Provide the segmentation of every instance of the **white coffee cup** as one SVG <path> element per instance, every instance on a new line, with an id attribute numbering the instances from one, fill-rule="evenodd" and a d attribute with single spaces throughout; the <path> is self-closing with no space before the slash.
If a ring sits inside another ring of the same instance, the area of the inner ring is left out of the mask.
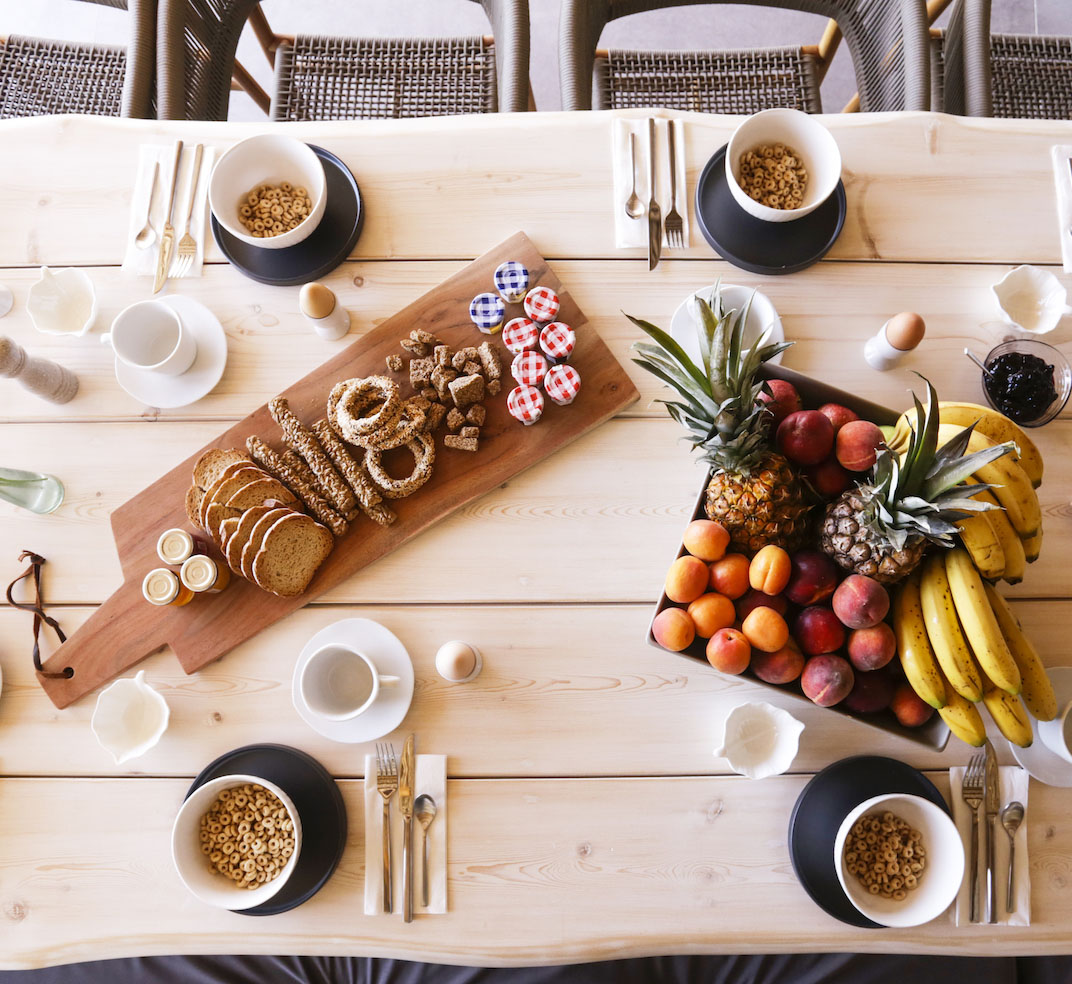
<path id="1" fill-rule="evenodd" d="M 1067 762 L 1072 763 L 1072 701 L 1061 709 L 1056 717 L 1050 721 L 1039 721 L 1037 725 L 1039 737 L 1044 745 Z"/>
<path id="2" fill-rule="evenodd" d="M 132 368 L 174 376 L 180 375 L 188 370 L 198 355 L 196 340 L 172 308 L 156 300 L 145 300 L 134 303 L 122 311 L 113 321 L 110 332 L 102 335 L 102 342 L 110 344 L 120 360 Z"/>
<path id="3" fill-rule="evenodd" d="M 312 712 L 330 720 L 348 720 L 356 717 L 370 709 L 378 698 L 381 688 L 393 687 L 399 683 L 400 677 L 381 675 L 369 656 L 338 644 L 329 644 L 315 651 L 303 669 L 299 681 L 299 692 L 304 702 Z"/>

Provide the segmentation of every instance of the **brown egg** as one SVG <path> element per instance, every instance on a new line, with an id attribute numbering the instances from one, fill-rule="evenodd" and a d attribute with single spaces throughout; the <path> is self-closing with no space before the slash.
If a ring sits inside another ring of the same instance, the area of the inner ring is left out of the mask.
<path id="1" fill-rule="evenodd" d="M 908 351 L 914 349 L 923 339 L 925 332 L 925 322 L 919 314 L 912 312 L 902 312 L 890 318 L 886 325 L 886 338 L 891 346 L 902 351 Z"/>
<path id="2" fill-rule="evenodd" d="M 336 304 L 336 298 L 332 291 L 323 284 L 316 282 L 312 282 L 304 285 L 301 289 L 299 303 L 302 313 L 313 319 L 322 319 L 331 314 Z"/>
<path id="3" fill-rule="evenodd" d="M 462 682 L 476 674 L 480 665 L 479 655 L 475 649 L 466 643 L 456 640 L 444 644 L 437 653 L 435 661 L 436 669 L 443 678 L 452 682 Z"/>

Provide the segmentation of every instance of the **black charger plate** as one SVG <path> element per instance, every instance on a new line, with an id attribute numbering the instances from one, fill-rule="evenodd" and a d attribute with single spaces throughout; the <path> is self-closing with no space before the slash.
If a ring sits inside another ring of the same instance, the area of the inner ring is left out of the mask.
<path id="1" fill-rule="evenodd" d="M 789 851 L 796 876 L 807 893 L 824 911 L 845 923 L 863 928 L 883 928 L 863 915 L 854 906 L 841 886 L 835 869 L 833 853 L 836 836 L 843 820 L 856 806 L 875 796 L 897 793 L 916 795 L 931 801 L 949 814 L 949 809 L 940 792 L 921 772 L 899 761 L 881 756 L 855 756 L 836 762 L 814 776 L 798 797 L 790 818 L 788 835 Z"/>
<path id="2" fill-rule="evenodd" d="M 279 786 L 292 800 L 301 820 L 302 844 L 297 864 L 286 884 L 276 896 L 259 906 L 239 911 L 242 915 L 259 916 L 279 914 L 304 903 L 319 891 L 331 876 L 341 858 L 347 840 L 347 815 L 341 792 L 332 777 L 319 762 L 300 750 L 283 745 L 259 744 L 238 748 L 217 758 L 198 775 L 187 792 L 187 797 L 202 784 L 221 776 L 240 774 L 261 777 Z"/>
<path id="3" fill-rule="evenodd" d="M 767 275 L 777 275 L 797 272 L 815 263 L 829 251 L 840 234 L 846 215 L 846 198 L 843 182 L 839 181 L 833 194 L 815 210 L 802 218 L 782 223 L 765 222 L 750 215 L 735 201 L 729 186 L 725 166 L 726 145 L 719 149 L 703 169 L 696 190 L 696 215 L 702 233 L 712 248 L 731 264 L 750 272 Z"/>
<path id="4" fill-rule="evenodd" d="M 240 272 L 256 281 L 277 286 L 299 285 L 322 278 L 342 263 L 349 256 L 362 230 L 365 210 L 356 180 L 343 162 L 328 151 L 311 144 L 309 146 L 323 162 L 326 181 L 326 209 L 318 226 L 306 239 L 292 246 L 279 249 L 267 249 L 250 245 L 231 235 L 212 214 L 210 219 L 213 235 L 222 253 Z"/>

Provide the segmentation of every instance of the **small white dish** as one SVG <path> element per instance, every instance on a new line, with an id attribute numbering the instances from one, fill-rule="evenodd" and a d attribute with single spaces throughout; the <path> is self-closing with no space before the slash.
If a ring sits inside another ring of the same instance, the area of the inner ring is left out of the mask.
<path id="1" fill-rule="evenodd" d="M 743 334 L 744 345 L 752 345 L 767 328 L 772 328 L 767 343 L 775 343 L 785 341 L 783 327 L 777 312 L 768 297 L 759 291 L 742 285 L 718 284 L 699 289 L 682 301 L 670 320 L 670 336 L 680 345 L 695 364 L 702 366 L 698 332 L 700 317 L 696 302 L 697 297 L 704 299 L 708 304 L 713 304 L 716 290 L 720 293 L 727 309 L 742 311 L 751 299 Z M 779 353 L 769 363 L 776 365 L 781 364 L 783 353 Z"/>
<path id="2" fill-rule="evenodd" d="M 91 728 L 99 744 L 112 755 L 117 765 L 122 764 L 145 753 L 157 744 L 167 727 L 169 720 L 169 708 L 164 698 L 145 682 L 145 671 L 138 671 L 135 677 L 117 680 L 99 695 L 91 721 Z"/>
<path id="3" fill-rule="evenodd" d="M 748 702 L 735 706 L 727 717 L 722 741 L 712 754 L 726 759 L 733 771 L 748 778 L 759 779 L 784 773 L 795 759 L 804 725 L 785 710 L 764 702 Z"/>
<path id="4" fill-rule="evenodd" d="M 12 310 L 14 303 L 14 299 L 12 291 L 6 285 L 0 284 L 0 318 L 5 316 Z"/>
<path id="5" fill-rule="evenodd" d="M 1050 749 L 1039 737 L 1038 723 L 1032 716 L 1031 721 L 1035 740 L 1029 747 L 1023 748 L 1012 743 L 1008 745 L 1016 762 L 1027 771 L 1031 777 L 1044 784 L 1056 787 L 1072 787 L 1072 764 Z M 1072 701 L 1072 666 L 1048 667 L 1048 674 L 1055 692 L 1058 707 L 1062 708 Z"/>
<path id="6" fill-rule="evenodd" d="M 130 395 L 148 406 L 166 410 L 188 405 L 206 396 L 220 382 L 227 360 L 227 338 L 221 323 L 209 309 L 194 299 L 180 295 L 171 295 L 161 299 L 160 303 L 172 308 L 192 335 L 197 345 L 197 356 L 187 371 L 177 376 L 167 376 L 152 370 L 134 368 L 115 357 L 115 373 L 120 386 Z"/>
<path id="7" fill-rule="evenodd" d="M 991 286 L 1003 324 L 1014 329 L 1033 334 L 1043 334 L 1052 331 L 1064 315 L 1072 314 L 1072 308 L 1067 303 L 1067 291 L 1058 279 L 1051 272 L 1029 265 L 1021 265 L 1011 270 L 997 283 Z"/>
<path id="8" fill-rule="evenodd" d="M 180 879 L 190 892 L 201 901 L 218 908 L 237 911 L 253 908 L 270 900 L 281 890 L 295 869 L 301 852 L 302 833 L 300 817 L 290 797 L 276 784 L 256 776 L 236 774 L 210 780 L 192 792 L 183 803 L 173 823 L 171 845 L 172 859 Z M 212 869 L 201 849 L 199 840 L 200 820 L 223 790 L 248 783 L 256 783 L 274 794 L 286 808 L 294 829 L 294 850 L 281 872 L 271 881 L 255 889 L 243 889 Z"/>
<path id="9" fill-rule="evenodd" d="M 834 840 L 834 865 L 839 882 L 852 904 L 866 917 L 884 926 L 898 928 L 925 924 L 939 917 L 955 900 L 964 877 L 965 849 L 952 817 L 937 805 L 923 797 L 896 793 L 875 796 L 858 805 L 844 819 Z M 920 832 L 926 855 L 926 866 L 918 885 L 901 902 L 870 894 L 858 878 L 846 870 L 844 859 L 845 843 L 852 827 L 861 816 L 888 810 Z"/>
<path id="10" fill-rule="evenodd" d="M 382 625 L 369 619 L 353 618 L 339 621 L 322 629 L 307 642 L 296 663 L 292 683 L 292 700 L 300 716 L 314 731 L 331 740 L 344 743 L 361 743 L 375 740 L 395 730 L 403 721 L 411 704 L 414 688 L 414 671 L 408 652 L 397 637 Z M 300 682 L 306 666 L 316 652 L 332 644 L 360 651 L 374 661 L 378 671 L 398 677 L 397 685 L 382 689 L 376 702 L 360 715 L 346 720 L 332 720 L 315 713 L 302 698 Z"/>
<path id="11" fill-rule="evenodd" d="M 27 300 L 27 310 L 36 329 L 45 334 L 77 337 L 85 334 L 93 325 L 97 312 L 97 302 L 94 287 L 88 275 L 80 269 L 70 268 L 54 271 L 43 265 L 41 269 L 41 279 L 31 286 Z"/>

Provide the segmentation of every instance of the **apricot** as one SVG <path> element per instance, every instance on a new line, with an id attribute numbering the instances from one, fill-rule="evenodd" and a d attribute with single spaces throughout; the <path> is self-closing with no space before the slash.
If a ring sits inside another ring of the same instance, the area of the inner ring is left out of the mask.
<path id="1" fill-rule="evenodd" d="M 934 708 L 921 699 L 907 682 L 902 682 L 895 690 L 889 706 L 900 724 L 910 728 L 919 727 L 926 723 L 935 712 Z"/>
<path id="2" fill-rule="evenodd" d="M 855 669 L 862 671 L 873 671 L 884 667 L 891 662 L 896 653 L 896 637 L 891 627 L 884 621 L 875 626 L 851 631 L 848 638 L 847 649 L 848 656 Z"/>
<path id="3" fill-rule="evenodd" d="M 728 674 L 738 675 L 748 668 L 752 654 L 751 646 L 743 633 L 735 629 L 727 627 L 718 630 L 707 643 L 706 652 L 708 660 L 714 668 Z"/>
<path id="4" fill-rule="evenodd" d="M 844 424 L 837 433 L 835 451 L 838 462 L 848 470 L 857 472 L 869 470 L 875 463 L 878 449 L 884 442 L 884 437 L 879 427 L 870 421 L 858 420 Z"/>
<path id="5" fill-rule="evenodd" d="M 669 607 L 658 613 L 653 620 L 651 628 L 656 642 L 665 649 L 676 652 L 686 649 L 695 639 L 695 627 L 690 616 L 682 609 L 674 607 Z"/>
<path id="6" fill-rule="evenodd" d="M 713 562 L 723 558 L 730 540 L 729 534 L 721 524 L 708 520 L 695 520 L 687 527 L 683 537 L 683 544 L 690 554 L 704 561 Z"/>
<path id="7" fill-rule="evenodd" d="M 838 583 L 839 571 L 834 561 L 824 553 L 814 550 L 801 550 L 791 556 L 791 575 L 784 592 L 789 601 L 802 606 L 812 605 L 824 600 L 832 595 Z"/>
<path id="8" fill-rule="evenodd" d="M 688 604 L 703 594 L 708 585 L 709 573 L 707 566 L 702 560 L 691 556 L 684 556 L 675 560 L 668 571 L 665 583 L 665 592 L 669 599 L 680 604 Z"/>
<path id="9" fill-rule="evenodd" d="M 817 464 L 827 458 L 834 446 L 835 435 L 833 425 L 825 415 L 816 410 L 802 410 L 791 414 L 782 421 L 777 430 L 776 439 L 778 450 L 791 461 L 800 465 L 812 465 Z"/>
<path id="10" fill-rule="evenodd" d="M 736 602 L 737 617 L 742 620 L 754 609 L 760 607 L 769 607 L 784 617 L 788 610 L 788 603 L 783 595 L 769 596 L 760 591 L 751 589 Z"/>
<path id="11" fill-rule="evenodd" d="M 767 652 L 775 652 L 787 644 L 789 637 L 789 630 L 785 619 L 773 609 L 766 607 L 757 607 L 746 616 L 742 623 L 742 632 L 754 648 Z"/>
<path id="12" fill-rule="evenodd" d="M 734 605 L 731 600 L 718 593 L 706 593 L 689 604 L 687 611 L 694 624 L 697 635 L 703 638 L 710 638 L 719 630 L 732 625 L 736 617 Z"/>
<path id="13" fill-rule="evenodd" d="M 744 595 L 749 588 L 749 561 L 747 557 L 738 553 L 730 553 L 710 565 L 709 580 L 709 585 L 712 590 L 732 599 L 736 599 Z"/>
<path id="14" fill-rule="evenodd" d="M 749 582 L 751 587 L 768 595 L 779 595 L 788 584 L 791 573 L 791 563 L 789 555 L 783 548 L 770 544 L 761 548 L 754 556 L 749 567 Z"/>
<path id="15" fill-rule="evenodd" d="M 829 653 L 812 657 L 805 665 L 801 677 L 801 686 L 805 695 L 817 705 L 827 707 L 837 704 L 849 694 L 855 682 L 855 676 L 851 665 L 842 657 Z"/>
<path id="16" fill-rule="evenodd" d="M 752 656 L 751 669 L 759 679 L 770 684 L 781 685 L 790 683 L 799 678 L 805 664 L 805 658 L 790 638 L 785 646 L 773 652 L 755 651 Z"/>
<path id="17" fill-rule="evenodd" d="M 832 610 L 819 606 L 810 606 L 801 611 L 794 620 L 793 636 L 804 653 L 811 656 L 834 652 L 845 643 L 845 629 Z"/>
<path id="18" fill-rule="evenodd" d="M 885 619 L 890 607 L 889 594 L 881 583 L 865 575 L 851 574 L 840 583 L 833 594 L 831 602 L 834 611 L 841 622 L 850 629 L 859 629 L 872 627 Z"/>

